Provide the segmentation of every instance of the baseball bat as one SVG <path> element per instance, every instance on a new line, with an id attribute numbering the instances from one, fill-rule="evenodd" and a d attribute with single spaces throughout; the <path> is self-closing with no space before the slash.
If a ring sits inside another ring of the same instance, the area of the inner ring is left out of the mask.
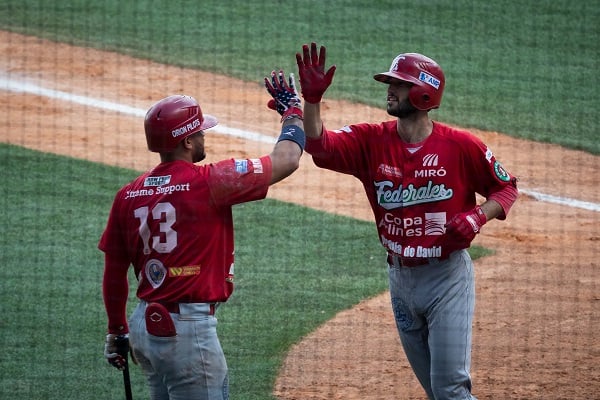
<path id="1" fill-rule="evenodd" d="M 132 395 L 131 385 L 130 378 L 128 360 L 123 371 L 123 378 L 125 393 L 126 400 L 133 400 Z"/>
<path id="2" fill-rule="evenodd" d="M 129 365 L 128 354 L 130 350 L 128 337 L 122 336 L 118 336 L 115 340 L 115 344 L 117 348 L 117 352 L 124 358 L 125 364 L 123 371 L 122 369 L 123 376 L 123 380 L 125 392 L 126 400 L 132 400 L 132 394 L 130 378 L 129 369 Z"/>

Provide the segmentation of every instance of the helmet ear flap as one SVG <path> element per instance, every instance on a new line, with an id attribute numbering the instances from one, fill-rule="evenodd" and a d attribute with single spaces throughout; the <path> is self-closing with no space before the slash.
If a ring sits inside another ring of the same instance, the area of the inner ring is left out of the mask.
<path id="1" fill-rule="evenodd" d="M 417 85 L 413 85 L 410 90 L 408 95 L 410 103 L 419 110 L 428 110 L 432 108 L 432 100 L 430 94 L 425 90 L 421 87 Z"/>

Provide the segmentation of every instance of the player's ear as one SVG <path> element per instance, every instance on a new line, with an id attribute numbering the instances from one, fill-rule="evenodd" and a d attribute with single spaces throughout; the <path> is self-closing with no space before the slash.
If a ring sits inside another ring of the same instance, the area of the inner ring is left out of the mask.
<path id="1" fill-rule="evenodd" d="M 192 141 L 192 136 L 189 136 L 183 139 L 181 142 L 184 148 L 189 150 L 192 149 L 193 146 Z"/>

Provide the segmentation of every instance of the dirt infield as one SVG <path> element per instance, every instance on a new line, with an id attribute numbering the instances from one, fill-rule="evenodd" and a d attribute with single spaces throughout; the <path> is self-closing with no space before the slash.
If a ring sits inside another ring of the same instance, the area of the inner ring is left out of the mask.
<path id="1" fill-rule="evenodd" d="M 508 220 L 488 223 L 475 243 L 494 249 L 496 254 L 476 261 L 477 299 L 474 330 L 473 369 L 474 393 L 481 399 L 600 399 L 600 264 L 598 260 L 600 212 L 540 201 L 522 193 Z M 0 32 L 0 79 L 121 103 L 145 111 L 155 100 L 174 93 L 192 94 L 201 102 L 204 111 L 217 116 L 223 126 L 256 132 L 276 138 L 279 122 L 265 107 L 267 96 L 259 82 L 248 83 L 206 73 L 165 66 L 112 53 L 57 44 L 35 38 Z M 425 399 L 424 395 L 408 366 L 399 343 L 386 293 L 341 313 L 291 348 L 276 382 L 275 395 L 285 400 L 332 399 Z M 1 141 L 36 149 L 141 170 L 154 166 L 158 157 L 146 150 L 141 117 L 99 109 L 32 93 L 9 92 L 0 84 L 0 105 L 4 111 Z M 501 134 L 471 130 L 492 148 L 507 169 L 520 177 L 520 188 L 600 204 L 599 157 L 554 146 L 518 140 Z M 269 197 L 368 220 L 373 220 L 358 180 L 317 169 L 306 155 L 297 174 L 271 188 Z M 273 145 L 219 134 L 218 127 L 207 138 L 208 162 L 230 157 L 256 156 L 268 153 Z M 342 102 L 326 101 L 326 125 L 337 128 L 345 123 L 388 119 L 382 110 Z M 260 73 L 269 74 L 271 66 Z"/>

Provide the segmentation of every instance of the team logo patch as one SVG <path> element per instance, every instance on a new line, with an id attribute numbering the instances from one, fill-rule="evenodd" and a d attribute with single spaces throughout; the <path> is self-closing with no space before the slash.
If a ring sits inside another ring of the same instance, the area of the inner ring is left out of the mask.
<path id="1" fill-rule="evenodd" d="M 498 179 L 502 181 L 507 182 L 510 180 L 510 176 L 508 173 L 501 164 L 500 162 L 496 161 L 495 160 L 494 167 L 494 171 Z"/>
<path id="2" fill-rule="evenodd" d="M 253 166 L 254 173 L 257 174 L 262 174 L 263 172 L 263 165 L 260 159 L 250 159 L 251 162 Z"/>
<path id="3" fill-rule="evenodd" d="M 153 186 L 160 186 L 164 185 L 169 184 L 171 179 L 171 175 L 166 175 L 168 176 L 157 176 L 155 177 L 151 176 L 146 178 L 144 182 L 144 187 Z"/>
<path id="4" fill-rule="evenodd" d="M 427 155 L 423 157 L 423 166 L 426 167 L 431 167 L 438 166 L 439 158 L 440 157 L 436 154 L 427 154 Z"/>
<path id="5" fill-rule="evenodd" d="M 235 162 L 235 168 L 237 173 L 244 174 L 248 172 L 248 161 L 244 159 L 236 159 Z"/>
<path id="6" fill-rule="evenodd" d="M 152 259 L 146 263 L 145 269 L 145 273 L 146 277 L 152 286 L 154 288 L 158 288 L 164 281 L 168 272 L 160 260 Z"/>
<path id="7" fill-rule="evenodd" d="M 402 178 L 403 174 L 401 169 L 397 167 L 384 164 L 380 164 L 377 171 L 384 175 L 394 177 Z"/>

